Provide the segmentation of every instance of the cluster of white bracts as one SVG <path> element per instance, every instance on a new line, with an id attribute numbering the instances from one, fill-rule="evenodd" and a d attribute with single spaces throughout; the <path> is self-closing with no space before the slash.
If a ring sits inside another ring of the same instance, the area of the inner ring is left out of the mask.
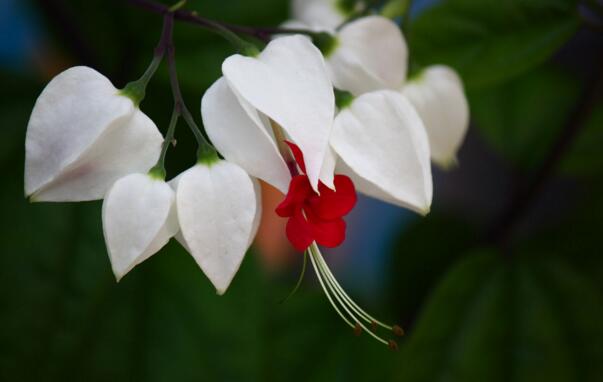
<path id="1" fill-rule="evenodd" d="M 26 140 L 25 191 L 35 201 L 84 201 L 104 198 L 102 217 L 105 237 L 114 273 L 118 279 L 155 253 L 174 237 L 189 251 L 220 294 L 227 289 L 256 233 L 261 211 L 258 177 L 286 193 L 291 177 L 274 133 L 273 125 L 302 150 L 310 183 L 316 190 L 320 181 L 333 188 L 333 173 L 344 173 L 353 179 L 358 190 L 374 197 L 423 213 L 429 210 L 432 198 L 431 159 L 444 165 L 453 161 L 467 126 L 468 113 L 461 82 L 451 69 L 443 67 L 429 68 L 413 81 L 406 81 L 407 49 L 399 28 L 389 20 L 378 17 L 367 17 L 350 23 L 335 34 L 338 43 L 326 59 L 308 38 L 298 35 L 280 37 L 272 41 L 258 57 L 230 56 L 222 65 L 222 75 L 203 96 L 201 108 L 206 132 L 225 160 L 201 161 L 168 183 L 148 173 L 159 157 L 162 138 L 155 124 L 127 97 L 96 71 L 83 67 L 72 68 L 55 77 L 42 92 L 31 115 Z M 295 10 L 303 22 L 325 4 L 334 1 L 295 2 Z M 336 111 L 333 85 L 356 96 L 347 107 Z M 326 15 L 326 24 L 312 23 L 313 28 L 331 29 L 336 18 Z"/>
<path id="2" fill-rule="evenodd" d="M 104 198 L 102 217 L 105 238 L 114 274 L 118 280 L 134 267 L 154 254 L 175 236 L 190 252 L 220 293 L 226 290 L 252 240 L 258 225 L 261 210 L 258 184 L 238 166 L 222 160 L 197 164 L 168 183 L 148 173 L 158 160 L 163 139 L 155 124 L 125 95 L 117 89 L 101 74 L 87 67 L 74 67 L 58 75 L 46 87 L 36 102 L 29 122 L 26 140 L 25 192 L 34 201 L 84 201 Z"/>

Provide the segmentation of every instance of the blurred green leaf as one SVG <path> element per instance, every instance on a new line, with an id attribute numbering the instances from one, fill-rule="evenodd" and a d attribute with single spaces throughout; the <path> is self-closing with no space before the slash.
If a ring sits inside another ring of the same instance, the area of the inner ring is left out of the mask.
<path id="1" fill-rule="evenodd" d="M 561 171 L 567 174 L 583 176 L 599 176 L 603 174 L 603 155 L 601 155 L 601 142 L 603 142 L 603 102 L 599 102 L 577 139 L 573 144 L 566 156 L 562 164 Z"/>
<path id="2" fill-rule="evenodd" d="M 539 68 L 496 87 L 477 91 L 469 92 L 469 96 L 472 113 L 476 126 L 491 145 L 501 154 L 517 166 L 530 169 L 539 166 L 567 120 L 578 99 L 581 89 L 580 81 L 573 75 L 550 65 Z"/>
<path id="3" fill-rule="evenodd" d="M 577 269 L 583 274 L 588 276 L 599 288 L 603 294 L 603 242 L 601 235 L 601 228 L 603 224 L 603 184 L 600 178 L 593 181 L 585 181 L 582 187 L 575 191 L 577 200 L 568 208 L 566 214 L 560 219 L 554 220 L 533 234 L 521 243 L 521 251 L 528 253 L 556 253 Z"/>
<path id="4" fill-rule="evenodd" d="M 433 64 L 446 64 L 458 69 L 467 87 L 471 89 L 495 84 L 520 74 L 542 63 L 566 42 L 576 31 L 580 24 L 576 0 L 480 0 L 445 0 L 422 14 L 411 24 L 409 39 L 411 58 L 417 66 L 425 66 Z"/>
<path id="5" fill-rule="evenodd" d="M 400 236 L 392 253 L 390 296 L 391 305 L 396 307 L 398 314 L 402 319 L 401 324 L 408 326 L 415 317 L 415 315 L 435 284 L 477 239 L 477 233 L 472 225 L 458 218 L 441 214 L 433 213 L 422 219 L 416 220 L 413 224 L 406 228 Z"/>
<path id="6" fill-rule="evenodd" d="M 382 16 L 394 19 L 398 17 L 404 16 L 409 10 L 410 0 L 388 0 L 384 5 L 380 12 Z"/>
<path id="7" fill-rule="evenodd" d="M 549 257 L 534 259 L 505 259 L 494 251 L 480 251 L 471 254 L 450 271 L 432 294 L 403 352 L 403 364 L 397 380 L 410 382 L 439 380 L 454 381 L 598 381 L 603 372 L 603 332 L 599 323 L 603 317 L 603 301 L 595 288 L 565 265 Z"/>

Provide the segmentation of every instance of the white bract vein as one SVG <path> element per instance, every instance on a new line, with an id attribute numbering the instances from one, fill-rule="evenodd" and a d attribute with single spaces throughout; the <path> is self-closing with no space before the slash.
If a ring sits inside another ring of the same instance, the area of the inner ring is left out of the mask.
<path id="1" fill-rule="evenodd" d="M 88 67 L 73 67 L 56 76 L 46 87 L 36 102 L 29 121 L 26 138 L 25 193 L 35 201 L 79 201 L 100 199 L 118 178 L 133 172 L 146 172 L 154 165 L 160 153 L 162 137 L 154 123 L 134 105 L 131 99 L 121 94 L 106 77 Z"/>

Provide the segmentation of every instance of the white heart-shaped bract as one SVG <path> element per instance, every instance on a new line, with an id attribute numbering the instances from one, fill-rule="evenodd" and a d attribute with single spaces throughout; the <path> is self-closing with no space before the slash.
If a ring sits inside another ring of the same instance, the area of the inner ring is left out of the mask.
<path id="1" fill-rule="evenodd" d="M 235 95 L 230 89 L 225 79 L 221 77 L 207 90 L 202 99 L 201 106 L 201 111 L 205 129 L 212 143 L 227 160 L 240 166 L 251 175 L 261 179 L 272 185 L 285 194 L 287 191 L 291 177 L 287 166 L 280 154 L 269 126 L 265 126 L 265 121 L 260 120 L 259 116 L 255 120 L 251 119 Z"/>
<path id="2" fill-rule="evenodd" d="M 125 175 L 138 172 L 147 172 L 157 161 L 161 151 L 162 137 L 154 123 L 142 111 L 136 110 L 132 116 L 127 122 L 109 128 L 75 161 L 63 169 L 52 181 L 35 192 L 30 198 L 34 201 L 75 201 L 94 200 L 103 198 L 109 188 L 116 180 Z"/>
<path id="3" fill-rule="evenodd" d="M 162 248 L 179 230 L 175 205 L 175 193 L 167 183 L 150 175 L 137 173 L 128 175 L 118 180 L 111 188 L 104 199 L 102 211 L 103 231 L 114 274 L 118 281 L 133 268 L 147 259 Z"/>
<path id="4" fill-rule="evenodd" d="M 36 102 L 29 121 L 26 137 L 25 192 L 37 201 L 82 201 L 102 198 L 110 186 L 120 177 L 132 172 L 146 172 L 156 161 L 161 150 L 162 137 L 154 123 L 139 110 L 128 97 L 121 95 L 106 77 L 88 67 L 73 67 L 59 74 L 48 84 Z"/>
<path id="5" fill-rule="evenodd" d="M 438 65 L 427 68 L 413 80 L 409 81 L 403 89 L 403 93 L 415 107 L 423 121 L 429 137 L 432 161 L 445 168 L 456 162 L 456 154 L 464 139 L 469 125 L 469 109 L 468 102 L 465 96 L 462 81 L 456 72 L 450 67 Z"/>
<path id="6" fill-rule="evenodd" d="M 430 210 L 433 189 L 430 163 L 429 142 L 422 122 L 414 108 L 407 99 L 398 92 L 384 90 L 364 94 L 356 99 L 336 117 L 331 140 L 332 147 L 339 156 L 338 170 L 351 177 L 359 191 L 376 198 L 425 214 Z"/>
<path id="7" fill-rule="evenodd" d="M 343 23 L 349 15 L 343 10 L 339 4 L 342 0 L 293 0 L 291 6 L 291 13 L 293 18 L 302 22 L 307 25 L 314 27 L 321 27 L 323 28 L 334 29 Z"/>
<path id="8" fill-rule="evenodd" d="M 317 189 L 321 169 L 328 143 L 335 113 L 334 95 L 322 54 L 307 38 L 298 35 L 276 38 L 271 41 L 257 58 L 235 55 L 226 59 L 222 66 L 222 71 L 233 93 L 242 101 L 242 105 L 252 119 L 256 118 L 246 105 L 251 106 L 281 126 L 293 142 L 298 145 L 304 155 L 307 174 L 312 186 Z"/>
<path id="9" fill-rule="evenodd" d="M 210 280 L 219 294 L 223 294 L 230 284 L 240 265 L 257 229 L 258 199 L 254 183 L 247 173 L 235 164 L 221 160 L 210 164 L 198 164 L 187 170 L 170 183 L 176 190 L 176 200 L 178 219 L 182 236 L 178 239 L 184 241 L 183 245 L 191 254 L 205 274 Z"/>
<path id="10" fill-rule="evenodd" d="M 327 63 L 332 81 L 336 88 L 348 91 L 355 95 L 382 89 L 399 89 L 405 81 L 407 71 L 408 49 L 404 38 L 398 26 L 389 19 L 379 16 L 368 16 L 356 20 L 345 25 L 336 36 L 338 43 L 335 49 L 327 58 Z"/>

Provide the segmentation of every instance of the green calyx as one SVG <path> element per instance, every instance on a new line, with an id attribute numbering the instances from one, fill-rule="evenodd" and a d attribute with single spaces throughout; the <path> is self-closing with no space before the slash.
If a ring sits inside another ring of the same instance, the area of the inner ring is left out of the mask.
<path id="1" fill-rule="evenodd" d="M 336 105 L 339 110 L 345 109 L 351 105 L 354 99 L 354 96 L 349 92 L 335 88 L 334 90 L 335 96 L 335 101 Z"/>
<path id="2" fill-rule="evenodd" d="M 145 97 L 146 93 L 146 83 L 139 80 L 136 81 L 133 81 L 129 83 L 122 89 L 119 92 L 120 95 L 130 98 L 134 104 L 137 108 Z"/>
<path id="3" fill-rule="evenodd" d="M 412 83 L 410 82 L 415 83 L 420 82 L 423 80 L 424 74 L 424 70 L 422 69 L 417 71 L 411 72 L 411 73 L 408 77 L 407 82 Z"/>
<path id="4" fill-rule="evenodd" d="M 255 57 L 259 56 L 260 52 L 259 48 L 255 45 L 252 43 L 248 43 L 250 42 L 243 41 L 239 48 L 239 52 L 243 55 L 249 57 Z"/>
<path id="5" fill-rule="evenodd" d="M 163 54 L 153 56 L 153 59 L 148 67 L 142 76 L 138 80 L 130 82 L 122 89 L 120 90 L 119 94 L 120 94 L 131 99 L 136 107 L 138 107 L 144 98 L 146 93 L 146 87 L 150 80 L 153 76 L 162 60 Z"/>
<path id="6" fill-rule="evenodd" d="M 151 178 L 162 181 L 165 180 L 166 176 L 166 172 L 165 168 L 161 165 L 156 165 L 150 170 L 149 170 L 148 174 Z"/>
<path id="7" fill-rule="evenodd" d="M 218 162 L 220 159 L 216 150 L 212 146 L 206 145 L 201 145 L 198 150 L 197 153 L 198 158 L 197 163 L 205 165 L 210 166 Z"/>
<path id="8" fill-rule="evenodd" d="M 337 47 L 339 43 L 336 37 L 326 32 L 320 32 L 312 35 L 312 40 L 314 44 L 321 52 L 326 59 L 334 52 Z"/>

